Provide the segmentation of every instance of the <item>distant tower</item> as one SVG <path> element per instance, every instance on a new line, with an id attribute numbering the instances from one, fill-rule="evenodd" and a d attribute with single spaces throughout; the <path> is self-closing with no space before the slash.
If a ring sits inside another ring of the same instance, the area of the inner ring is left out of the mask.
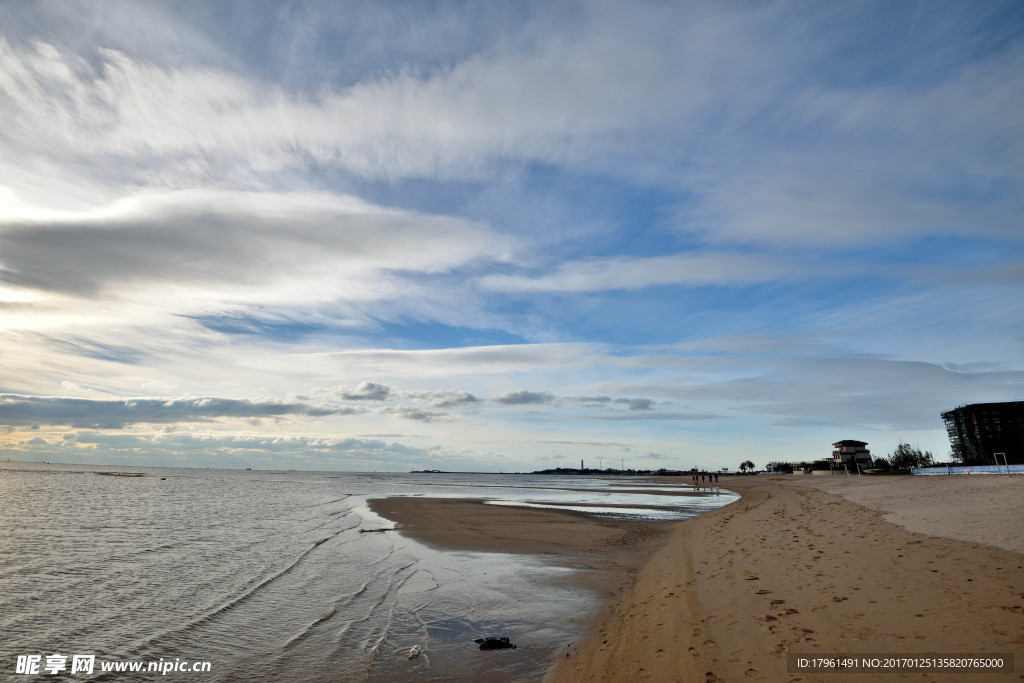
<path id="1" fill-rule="evenodd" d="M 580 468 L 581 472 L 585 471 L 584 470 L 584 462 L 582 458 Z"/>

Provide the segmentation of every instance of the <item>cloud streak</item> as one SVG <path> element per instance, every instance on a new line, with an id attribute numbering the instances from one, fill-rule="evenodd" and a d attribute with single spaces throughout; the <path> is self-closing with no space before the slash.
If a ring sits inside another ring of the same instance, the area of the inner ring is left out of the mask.
<path id="1" fill-rule="evenodd" d="M 2 394 L 0 400 L 4 425 L 13 426 L 46 425 L 65 425 L 78 428 L 118 429 L 137 424 L 172 424 L 192 422 L 207 422 L 222 418 L 269 418 L 291 416 L 319 417 L 353 415 L 361 411 L 357 408 L 316 406 L 306 404 L 211 397 L 172 399 L 146 398 L 133 398 L 122 400 L 102 400 Z"/>
<path id="2" fill-rule="evenodd" d="M 297 303 L 296 298 L 312 296 L 315 300 L 381 298 L 359 281 L 368 278 L 385 285 L 381 272 L 443 272 L 482 260 L 502 258 L 504 240 L 482 226 L 462 220 L 377 207 L 352 197 L 290 193 L 256 193 L 193 190 L 158 194 L 147 193 L 92 212 L 62 213 L 41 218 L 0 218 L 0 248 L 5 255 L 0 280 L 13 287 L 71 294 L 120 293 L 124 287 L 184 286 L 206 293 L 212 285 L 222 289 L 228 299 Z"/>
<path id="3" fill-rule="evenodd" d="M 493 290 L 527 292 L 581 292 L 611 290 L 636 290 L 657 286 L 680 285 L 692 286 L 711 285 L 745 285 L 782 280 L 793 276 L 795 270 L 793 266 L 778 259 L 765 259 L 763 255 L 712 253 L 689 253 L 645 258 L 623 258 L 562 264 L 555 273 L 538 277 L 514 275 L 490 275 L 481 279 L 482 285 Z M 803 277 L 811 274 L 804 270 Z"/>
<path id="4" fill-rule="evenodd" d="M 256 84 L 220 66 L 161 66 L 107 47 L 80 56 L 42 42 L 31 45 L 0 43 L 6 68 L 0 87 L 6 95 L 7 148 L 53 161 L 57 169 L 99 165 L 92 179 L 118 184 L 115 164 L 140 163 L 158 186 L 187 187 L 240 177 L 250 184 L 266 175 L 323 164 L 374 178 L 491 178 L 503 161 L 599 166 L 641 178 L 654 163 L 698 197 L 680 215 L 713 241 L 843 244 L 861 238 L 889 239 L 925 234 L 1009 234 L 1020 211 L 1022 133 L 1020 121 L 1006 113 L 1021 109 L 1024 50 L 1014 44 L 910 88 L 861 83 L 825 89 L 807 68 L 795 68 L 797 53 L 768 38 L 775 29 L 796 37 L 836 18 L 823 10 L 792 26 L 783 5 L 756 17 L 729 9 L 647 7 L 635 13 L 608 2 L 582 13 L 583 27 L 541 49 L 471 53 L 447 69 L 407 70 L 312 92 L 289 91 L 273 83 Z M 658 153 L 671 140 L 700 171 L 678 174 L 679 160 Z M 27 193 L 41 190 L 11 176 L 4 183 Z M 704 136 L 711 120 L 726 106 L 730 111 Z M 796 126 L 812 133 L 803 141 L 791 137 Z M 744 171 L 730 167 L 741 157 Z M 984 155 L 985 166 L 969 161 Z M 629 153 L 639 148 L 645 162 Z"/>

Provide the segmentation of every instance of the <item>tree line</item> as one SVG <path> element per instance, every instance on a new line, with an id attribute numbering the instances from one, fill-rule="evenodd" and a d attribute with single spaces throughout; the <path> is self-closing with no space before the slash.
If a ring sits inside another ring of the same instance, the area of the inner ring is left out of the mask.
<path id="1" fill-rule="evenodd" d="M 926 467 L 934 464 L 934 458 L 931 452 L 922 450 L 907 443 L 900 443 L 894 451 L 887 456 L 881 456 L 874 458 L 874 465 L 876 469 L 891 470 L 899 470 Z"/>

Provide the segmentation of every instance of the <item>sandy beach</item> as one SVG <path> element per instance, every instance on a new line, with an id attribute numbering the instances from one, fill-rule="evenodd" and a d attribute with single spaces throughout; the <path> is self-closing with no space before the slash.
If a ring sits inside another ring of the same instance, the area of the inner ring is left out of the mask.
<path id="1" fill-rule="evenodd" d="M 842 681 L 856 674 L 789 671 L 787 654 L 882 653 L 904 657 L 927 653 L 1013 653 L 1024 657 L 1024 556 L 1019 552 L 1024 478 L 970 477 L 793 477 L 774 479 L 752 477 L 730 480 L 726 485 L 744 496 L 738 503 L 675 526 L 670 540 L 641 572 L 635 585 L 611 610 L 612 614 L 554 674 L 552 681 L 797 681 Z M 968 674 L 907 673 L 868 677 L 872 680 L 959 680 Z M 970 673 L 970 681 L 1021 679 L 1021 661 L 1013 673 Z M 945 537 L 916 532 L 910 528 L 942 533 Z"/>
<path id="2" fill-rule="evenodd" d="M 472 501 L 414 498 L 373 501 L 374 509 L 416 539 L 442 548 L 540 553 L 568 566 L 585 567 L 586 582 L 607 605 L 591 632 L 556 662 L 550 681 L 846 681 L 856 674 L 792 670 L 789 655 L 875 654 L 906 658 L 931 654 L 1011 654 L 1024 659 L 1024 578 L 1021 524 L 1024 477 L 792 477 L 746 477 L 724 480 L 722 486 L 743 494 L 739 502 L 688 521 L 671 524 L 597 521 L 567 512 L 491 507 Z M 967 673 L 875 673 L 862 680 L 961 680 Z M 970 673 L 968 681 L 1023 680 L 1024 661 L 1017 662 L 1013 673 Z"/>

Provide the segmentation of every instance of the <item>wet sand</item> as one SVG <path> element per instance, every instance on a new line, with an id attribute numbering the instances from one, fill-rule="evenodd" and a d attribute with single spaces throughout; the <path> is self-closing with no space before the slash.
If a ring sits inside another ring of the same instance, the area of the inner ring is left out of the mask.
<path id="1" fill-rule="evenodd" d="M 672 528 L 672 523 L 598 519 L 575 512 L 487 505 L 477 500 L 444 498 L 407 497 L 369 500 L 369 506 L 374 512 L 397 523 L 400 532 L 420 542 L 442 550 L 518 553 L 547 557 L 553 563 L 580 570 L 572 579 L 594 592 L 599 600 L 606 601 L 616 598 L 633 584 L 637 573 L 664 543 Z"/>

